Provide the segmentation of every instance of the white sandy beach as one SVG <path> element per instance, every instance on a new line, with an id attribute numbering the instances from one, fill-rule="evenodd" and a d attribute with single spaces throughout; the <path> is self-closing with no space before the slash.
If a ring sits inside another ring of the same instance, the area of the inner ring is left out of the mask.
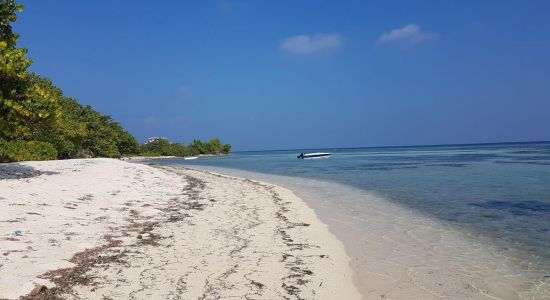
<path id="1" fill-rule="evenodd" d="M 217 299 L 222 298 L 257 299 L 359 299 L 360 295 L 352 282 L 352 272 L 343 246 L 305 203 L 288 190 L 269 184 L 193 170 L 169 168 L 158 168 L 109 159 L 75 160 L 0 164 L 0 299 L 57 299 Z"/>
<path id="2" fill-rule="evenodd" d="M 312 208 L 323 222 L 329 225 L 329 229 L 344 243 L 347 253 L 351 257 L 355 283 L 364 299 L 485 299 L 549 299 L 547 281 L 536 274 L 522 273 L 517 267 L 513 258 L 501 255 L 491 241 L 420 214 L 409 208 L 398 205 L 377 194 L 334 182 L 314 180 L 309 178 L 291 177 L 198 165 L 193 167 L 235 176 L 275 183 L 291 189 Z"/>

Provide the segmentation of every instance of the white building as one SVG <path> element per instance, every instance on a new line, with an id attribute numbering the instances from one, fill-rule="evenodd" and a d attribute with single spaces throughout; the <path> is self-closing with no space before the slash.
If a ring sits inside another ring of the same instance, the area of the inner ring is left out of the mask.
<path id="1" fill-rule="evenodd" d="M 160 139 L 167 139 L 163 137 L 149 137 L 145 143 L 146 144 L 153 142 Z"/>

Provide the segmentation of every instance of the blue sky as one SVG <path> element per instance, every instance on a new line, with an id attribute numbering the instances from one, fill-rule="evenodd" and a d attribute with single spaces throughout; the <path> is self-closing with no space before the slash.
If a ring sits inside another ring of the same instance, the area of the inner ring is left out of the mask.
<path id="1" fill-rule="evenodd" d="M 194 138 L 208 139 L 216 136 L 240 150 L 433 144 L 550 140 L 550 1 L 223 1 L 22 1 L 26 8 L 14 26 L 21 37 L 18 45 L 29 49 L 28 56 L 34 60 L 32 70 L 49 78 L 69 96 L 112 116 L 142 141 L 149 136 L 161 136 L 187 143 Z"/>

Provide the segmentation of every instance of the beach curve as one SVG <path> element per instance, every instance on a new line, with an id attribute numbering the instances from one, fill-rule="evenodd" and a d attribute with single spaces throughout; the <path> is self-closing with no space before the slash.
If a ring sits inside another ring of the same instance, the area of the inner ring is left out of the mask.
<path id="1" fill-rule="evenodd" d="M 126 299 L 160 298 L 173 299 L 191 298 L 208 299 L 231 297 L 262 299 L 284 298 L 293 299 L 357 299 L 361 297 L 353 283 L 349 259 L 342 245 L 306 204 L 289 190 L 270 184 L 201 171 L 171 167 L 154 167 L 108 159 L 87 159 L 9 164 L 0 167 L 1 210 L 0 219 L 2 253 L 0 264 L 0 298 L 12 299 L 22 297 L 28 299 L 65 298 L 88 299 L 93 298 Z"/>

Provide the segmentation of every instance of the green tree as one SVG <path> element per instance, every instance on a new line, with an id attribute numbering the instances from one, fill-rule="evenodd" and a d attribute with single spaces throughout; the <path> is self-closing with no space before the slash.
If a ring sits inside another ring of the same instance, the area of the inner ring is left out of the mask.
<path id="1" fill-rule="evenodd" d="M 0 139 L 0 162 L 10 162 L 26 160 L 49 160 L 57 158 L 57 151 L 50 143 L 37 141 L 20 141 L 22 140 L 7 141 Z"/>
<path id="2" fill-rule="evenodd" d="M 189 156 L 190 152 L 188 148 L 182 144 L 178 143 L 172 143 L 166 149 L 163 155 L 176 156 L 180 157 Z"/>
<path id="3" fill-rule="evenodd" d="M 226 154 L 230 153 L 231 149 L 231 145 L 229 144 L 224 144 L 222 147 L 221 152 L 225 154 Z"/>
<path id="4" fill-rule="evenodd" d="M 13 32 L 11 24 L 16 21 L 18 13 L 24 8 L 13 0 L 0 0 L 0 161 L 10 161 L 80 157 L 118 157 L 129 154 L 182 156 L 204 154 L 228 153 L 232 147 L 228 144 L 222 145 L 219 139 L 213 139 L 206 143 L 196 139 L 188 147 L 179 143 L 172 143 L 165 139 L 158 139 L 140 146 L 135 138 L 108 115 L 103 115 L 89 106 L 81 106 L 76 100 L 66 97 L 49 79 L 27 72 L 32 62 L 26 57 L 27 49 L 17 48 L 18 35 Z"/>
<path id="5" fill-rule="evenodd" d="M 86 124 L 82 119 L 83 107 L 74 99 L 63 97 L 60 100 L 62 110 L 61 119 L 57 124 L 48 130 L 49 134 L 47 138 L 39 140 L 50 141 L 55 145 L 61 159 L 75 157 L 82 150 L 82 146 L 88 136 L 88 130 Z"/>
<path id="6" fill-rule="evenodd" d="M 190 151 L 192 155 L 205 154 L 209 152 L 203 142 L 197 139 L 195 139 L 189 146 Z"/>
<path id="7" fill-rule="evenodd" d="M 158 138 L 144 144 L 140 146 L 140 154 L 146 156 L 156 156 L 167 155 L 163 153 L 170 151 L 168 150 L 171 144 L 167 139 L 162 138 Z"/>
<path id="8" fill-rule="evenodd" d="M 52 124 L 60 115 L 60 110 L 55 90 L 48 89 L 48 84 L 39 78 L 28 73 L 27 69 L 33 61 L 25 57 L 27 50 L 15 48 L 18 37 L 12 30 L 11 23 L 17 19 L 16 13 L 22 11 L 22 6 L 17 4 L 12 0 L 1 0 L 0 5 L 0 115 L 0 137 L 7 139 L 18 139 L 29 140 L 38 128 Z"/>
<path id="9" fill-rule="evenodd" d="M 139 153 L 139 144 L 134 136 L 125 131 L 120 124 L 116 123 L 115 129 L 116 135 L 116 145 L 121 155 L 135 155 Z"/>
<path id="10" fill-rule="evenodd" d="M 137 142 L 128 136 L 129 134 L 122 129 L 122 127 L 109 116 L 100 114 L 89 106 L 85 106 L 82 111 L 80 118 L 81 121 L 85 123 L 87 134 L 82 144 L 81 154 L 85 156 L 100 157 L 119 157 L 124 154 L 133 154 L 131 153 L 125 153 L 125 151 L 131 151 L 134 147 L 137 151 Z"/>
<path id="11" fill-rule="evenodd" d="M 15 2 L 15 0 L 0 0 L 0 40 L 5 41 L 8 47 L 14 47 L 17 41 L 18 35 L 13 33 L 11 23 L 15 22 L 17 18 L 16 13 L 23 11 L 23 6 Z"/>
<path id="12" fill-rule="evenodd" d="M 218 138 L 214 138 L 209 141 L 206 146 L 207 150 L 207 152 L 211 154 L 215 154 L 220 153 L 222 149 L 222 145 L 219 139 Z"/>

